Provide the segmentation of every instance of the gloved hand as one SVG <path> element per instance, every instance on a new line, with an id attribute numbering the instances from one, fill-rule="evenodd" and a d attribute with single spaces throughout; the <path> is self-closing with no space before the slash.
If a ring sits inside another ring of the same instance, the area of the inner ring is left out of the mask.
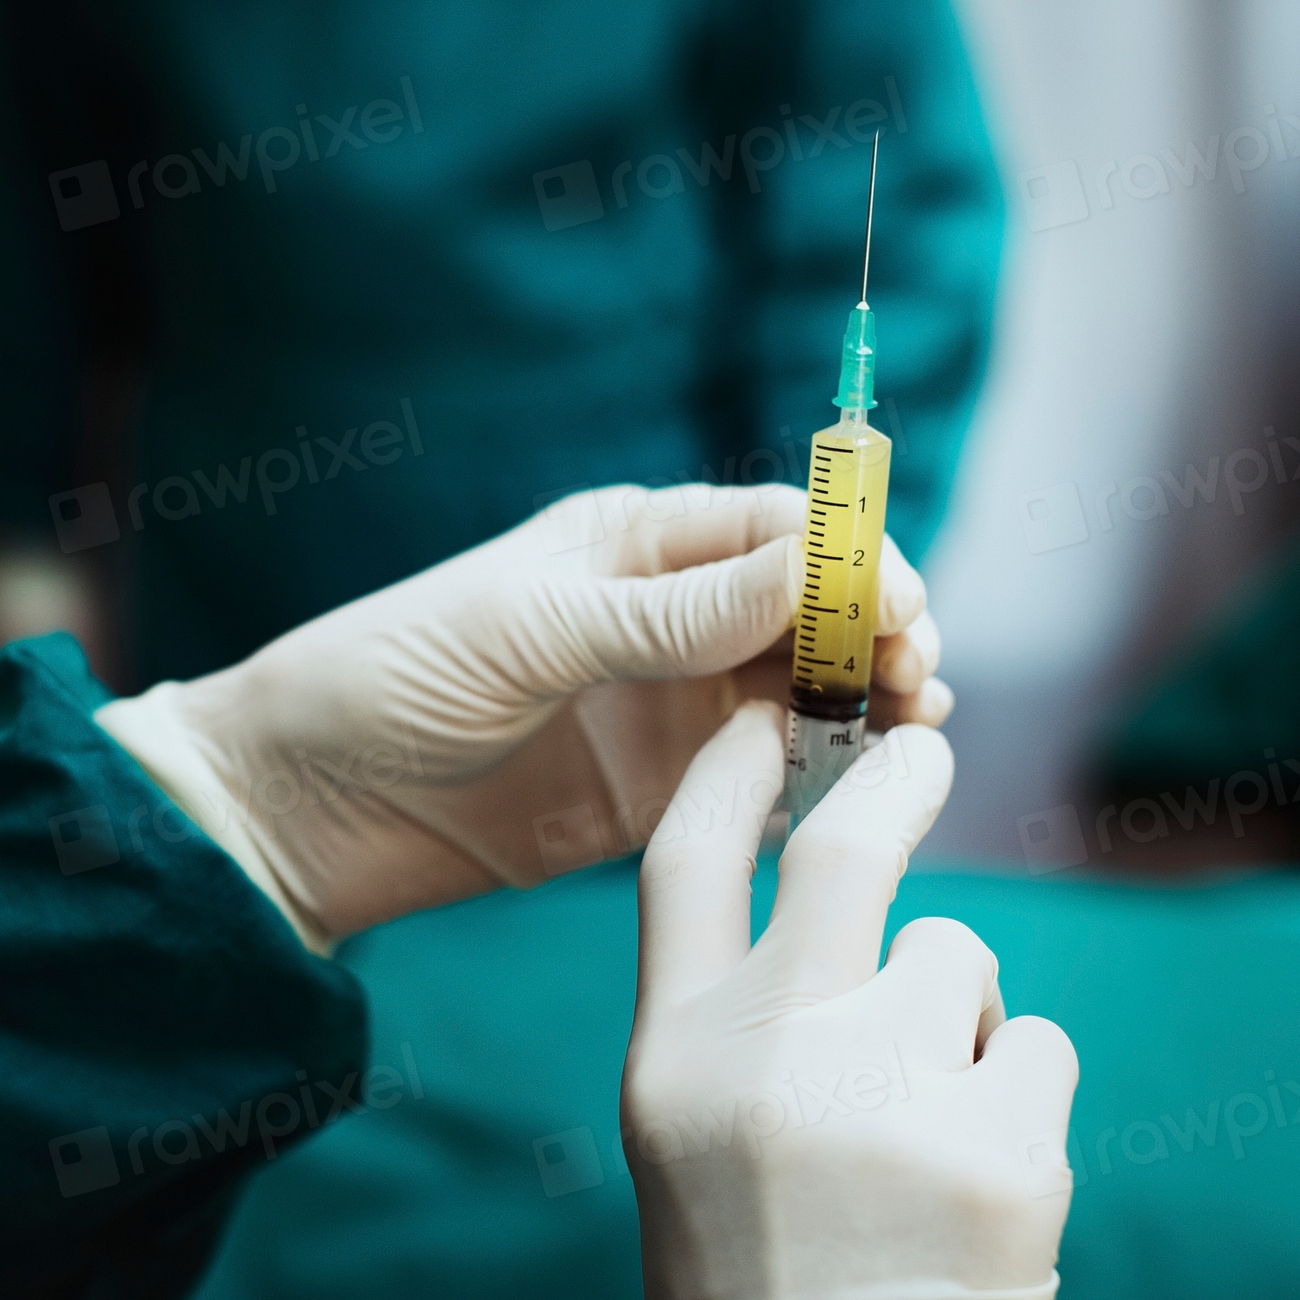
<path id="1" fill-rule="evenodd" d="M 235 667 L 188 683 L 162 683 L 140 697 L 112 702 L 95 715 L 199 825 L 229 850 L 315 947 L 385 919 L 506 884 L 523 885 L 642 846 L 696 749 L 747 694 L 785 698 L 790 651 L 779 652 L 802 582 L 803 493 L 791 488 L 723 489 L 685 485 L 667 489 L 616 487 L 570 497 L 497 539 L 301 626 Z M 951 693 L 932 677 L 939 647 L 920 578 L 888 543 L 882 561 L 876 716 L 912 717 L 937 726 L 951 705 Z"/>
<path id="2" fill-rule="evenodd" d="M 1078 1065 L 1067 1037 L 1049 1021 L 1026 1016 L 1005 1022 L 992 953 L 961 923 L 935 918 L 914 921 L 899 933 L 877 973 L 884 922 L 909 853 L 931 824 L 950 789 L 952 755 L 939 733 L 904 725 L 863 756 L 794 832 L 781 859 L 778 892 L 769 928 L 750 948 L 750 881 L 760 831 L 783 780 L 781 715 L 772 705 L 758 702 L 743 707 L 694 760 L 644 854 L 640 879 L 640 962 L 636 1014 L 623 1080 L 624 1142 L 641 1212 L 643 1265 L 648 1300 L 790 1300 L 930 1300 L 1053 1297 L 1059 1282 L 1054 1267 L 1072 1186 L 1063 1148 Z"/>

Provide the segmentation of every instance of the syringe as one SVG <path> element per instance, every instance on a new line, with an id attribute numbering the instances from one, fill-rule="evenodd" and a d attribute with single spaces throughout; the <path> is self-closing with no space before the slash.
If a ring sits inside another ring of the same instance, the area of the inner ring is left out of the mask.
<path id="1" fill-rule="evenodd" d="M 787 749 L 788 774 L 786 803 L 795 820 L 807 815 L 860 754 L 864 740 L 878 593 L 878 578 L 892 445 L 889 438 L 868 426 L 868 412 L 877 405 L 873 396 L 876 353 L 875 323 L 866 298 L 879 133 L 872 151 L 861 301 L 852 311 L 844 338 L 838 394 L 832 401 L 841 409 L 840 422 L 812 436 L 805 538 L 806 581 L 797 614 Z"/>

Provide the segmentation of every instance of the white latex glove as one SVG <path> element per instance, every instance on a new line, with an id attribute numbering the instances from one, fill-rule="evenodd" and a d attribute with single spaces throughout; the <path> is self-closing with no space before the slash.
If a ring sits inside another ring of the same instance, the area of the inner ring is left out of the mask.
<path id="1" fill-rule="evenodd" d="M 1054 1267 L 1072 1186 L 1064 1146 L 1077 1065 L 1069 1040 L 1053 1023 L 1028 1016 L 1005 1022 L 992 954 L 966 926 L 938 917 L 915 921 L 901 930 L 877 972 L 885 916 L 910 852 L 932 823 L 950 788 L 952 757 L 942 736 L 919 726 L 901 726 L 857 763 L 793 834 L 781 859 L 779 887 L 770 926 L 750 949 L 750 881 L 761 827 L 783 782 L 780 710 L 757 702 L 740 710 L 696 758 L 646 851 L 640 879 L 640 963 L 636 1016 L 623 1079 L 623 1136 L 641 1213 L 643 1262 L 648 1300 L 813 1300 L 929 1300 L 1052 1297 L 1059 1283 Z"/>
<path id="2" fill-rule="evenodd" d="M 140 697 L 112 702 L 95 715 L 187 812 L 243 865 L 319 951 L 332 939 L 397 915 L 507 884 L 523 885 L 643 846 L 694 752 L 746 695 L 784 699 L 791 659 L 780 649 L 802 582 L 803 493 L 792 488 L 724 489 L 687 485 L 668 489 L 616 487 L 570 497 L 497 539 L 304 625 L 233 668 L 187 683 L 163 683 Z M 932 678 L 939 640 L 924 606 L 924 585 L 890 543 L 882 560 L 876 713 L 939 724 L 952 704 L 948 688 Z"/>

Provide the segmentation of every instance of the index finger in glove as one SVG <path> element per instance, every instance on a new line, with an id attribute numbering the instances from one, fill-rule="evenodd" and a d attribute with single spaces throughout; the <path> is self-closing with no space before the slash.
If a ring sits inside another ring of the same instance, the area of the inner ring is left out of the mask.
<path id="1" fill-rule="evenodd" d="M 750 946 L 750 880 L 761 835 L 785 780 L 781 710 L 769 703 L 750 702 L 742 706 L 694 758 L 658 824 L 643 857 L 639 881 L 639 947 L 638 1015 L 664 1001 L 674 1002 L 716 982 L 742 961 Z"/>
<path id="2" fill-rule="evenodd" d="M 802 574 L 802 553 L 797 540 L 786 535 L 742 555 L 652 577 L 585 578 L 537 588 L 535 626 L 547 628 L 542 653 L 552 681 L 567 689 L 604 681 L 704 675 L 733 668 L 759 654 L 782 636 L 793 615 Z M 544 659 L 533 659 L 534 672 Z"/>
<path id="3" fill-rule="evenodd" d="M 689 483 L 660 489 L 614 488 L 602 490 L 602 514 L 610 517 L 608 561 L 600 569 L 610 576 L 653 576 L 743 554 L 779 537 L 803 533 L 807 496 L 802 490 L 780 483 L 742 488 L 718 488 L 706 483 Z"/>
<path id="4" fill-rule="evenodd" d="M 661 488 L 623 486 L 601 489 L 595 494 L 606 533 L 619 542 L 620 574 L 651 575 L 740 554 L 777 537 L 805 532 L 808 499 L 805 490 L 777 482 L 750 487 L 722 487 L 696 482 Z M 905 629 L 925 607 L 926 591 L 923 579 L 886 533 L 881 548 L 878 634 L 887 635 Z"/>
<path id="5" fill-rule="evenodd" d="M 950 788 L 953 768 L 951 751 L 941 735 L 920 725 L 896 727 L 882 744 L 863 754 L 793 833 L 781 858 L 778 890 L 769 927 L 755 949 L 782 993 L 793 997 L 830 998 L 866 982 L 877 969 L 886 914 L 910 853 L 935 820 Z"/>

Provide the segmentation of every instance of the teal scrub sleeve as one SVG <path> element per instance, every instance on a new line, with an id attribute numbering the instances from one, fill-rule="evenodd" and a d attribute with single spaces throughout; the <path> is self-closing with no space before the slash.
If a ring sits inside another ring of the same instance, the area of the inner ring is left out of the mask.
<path id="1" fill-rule="evenodd" d="M 180 813 L 90 716 L 109 695 L 92 677 L 73 638 L 58 634 L 8 645 L 0 653 L 0 1294 L 114 1297 L 182 1295 L 198 1277 L 240 1177 L 355 1105 L 368 1037 L 364 995 L 349 971 L 308 954 L 275 907 L 225 854 Z"/>

